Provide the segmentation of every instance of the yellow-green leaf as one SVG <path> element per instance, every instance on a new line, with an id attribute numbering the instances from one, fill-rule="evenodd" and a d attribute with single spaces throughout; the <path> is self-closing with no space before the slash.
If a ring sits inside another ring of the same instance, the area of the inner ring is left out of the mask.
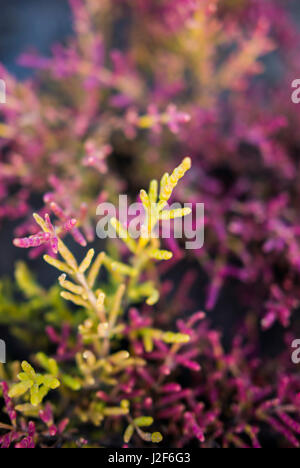
<path id="1" fill-rule="evenodd" d="M 124 434 L 124 441 L 127 445 L 129 443 L 132 438 L 132 437 L 134 433 L 134 427 L 131 423 L 127 428 Z"/>
<path id="2" fill-rule="evenodd" d="M 71 377 L 72 376 L 67 375 L 63 375 L 62 377 L 62 381 L 64 385 L 74 391 L 79 391 L 81 388 L 81 384 L 79 380 L 79 379 Z"/>
<path id="3" fill-rule="evenodd" d="M 141 417 L 134 419 L 134 422 L 136 426 L 141 427 L 148 427 L 152 425 L 153 423 L 153 418 L 151 417 Z"/>
<path id="4" fill-rule="evenodd" d="M 36 377 L 36 373 L 33 368 L 27 361 L 23 361 L 21 365 L 21 366 L 23 370 L 28 376 L 30 379 L 35 380 Z"/>
<path id="5" fill-rule="evenodd" d="M 12 398 L 17 398 L 21 396 L 27 392 L 32 385 L 32 382 L 28 380 L 14 385 L 11 388 L 9 392 L 9 397 Z"/>
<path id="6" fill-rule="evenodd" d="M 163 437 L 161 433 L 159 432 L 154 432 L 151 437 L 151 441 L 154 443 L 160 443 L 163 439 Z"/>

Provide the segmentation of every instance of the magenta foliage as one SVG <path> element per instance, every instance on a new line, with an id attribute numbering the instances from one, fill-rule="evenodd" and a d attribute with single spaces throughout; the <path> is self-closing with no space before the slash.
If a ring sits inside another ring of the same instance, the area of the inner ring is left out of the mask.
<path id="1" fill-rule="evenodd" d="M 35 434 L 35 425 L 33 422 L 29 422 L 27 427 L 23 422 L 18 428 L 17 415 L 13 403 L 11 399 L 8 395 L 8 385 L 4 382 L 2 382 L 2 388 L 6 411 L 12 424 L 10 429 L 8 425 L 9 432 L 4 435 L 0 437 L 1 448 L 9 448 L 11 444 L 15 442 L 15 448 L 35 448 L 35 444 L 34 440 Z"/>
<path id="2" fill-rule="evenodd" d="M 60 336 L 53 327 L 49 325 L 46 329 L 46 332 L 50 341 L 58 347 L 56 353 L 55 358 L 58 362 L 62 361 L 66 361 L 74 359 L 76 353 L 80 351 L 82 345 L 80 335 L 78 338 L 75 346 L 69 343 L 69 339 L 71 335 L 72 330 L 69 324 L 65 323 L 62 327 Z"/>
<path id="3" fill-rule="evenodd" d="M 3 396 L 7 413 L 12 424 L 14 424 L 16 420 L 17 417 L 12 400 L 11 399 L 8 395 L 8 386 L 6 382 L 2 382 L 2 386 Z"/>
<path id="4" fill-rule="evenodd" d="M 74 21 L 74 36 L 64 45 L 55 45 L 49 58 L 26 52 L 19 63 L 39 71 L 31 80 L 21 84 L 1 67 L 1 76 L 7 83 L 8 104 L 1 109 L 0 176 L 0 220 L 20 220 L 14 244 L 18 247 L 33 248 L 32 257 L 44 252 L 57 253 L 58 238 L 70 234 L 81 247 L 94 240 L 96 206 L 128 189 L 132 193 L 151 177 L 170 169 L 176 159 L 189 152 L 194 167 L 183 187 L 178 189 L 178 199 L 195 204 L 205 203 L 205 244 L 203 248 L 185 253 L 179 240 L 167 239 L 166 245 L 174 254 L 172 261 L 160 267 L 161 283 L 161 300 L 153 314 L 148 307 L 130 308 L 125 335 L 135 355 L 149 362 L 147 366 L 128 370 L 112 392 L 96 388 L 99 402 L 118 406 L 123 399 L 131 401 L 135 417 L 141 416 L 145 408 L 163 425 L 169 445 L 180 446 L 260 448 L 268 443 L 269 432 L 276 445 L 299 447 L 300 421 L 300 384 L 296 366 L 291 364 L 288 352 L 264 358 L 258 334 L 269 331 L 277 322 L 288 330 L 296 322 L 300 301 L 300 266 L 299 113 L 291 102 L 291 84 L 299 71 L 299 33 L 291 18 L 287 2 L 276 0 L 243 0 L 234 2 L 223 0 L 119 0 L 112 2 L 92 0 L 70 0 Z M 0 438 L 2 446 L 32 447 L 45 436 L 68 439 L 66 418 L 56 425 L 50 405 L 42 410 L 37 425 L 19 422 L 4 382 L 2 386 L 6 412 L 13 426 Z M 59 363 L 71 365 L 82 348 L 82 337 L 71 339 L 75 331 L 69 323 L 46 327 L 48 340 L 57 347 L 54 356 Z M 178 331 L 191 336 L 191 341 L 179 350 L 157 339 L 152 350 L 146 353 L 141 335 L 146 327 L 168 328 L 176 322 Z M 227 288 L 232 290 L 239 329 L 233 327 L 231 343 L 225 348 L 222 334 L 209 323 L 206 317 L 227 308 L 224 298 Z M 38 213 L 47 225 L 48 232 L 41 232 L 31 220 L 31 194 L 42 197 L 45 205 Z M 116 50 L 110 39 L 121 17 L 129 31 L 122 50 Z M 281 71 L 281 77 L 271 76 L 262 58 L 269 55 Z M 196 287 L 201 298 L 201 307 L 207 312 L 185 317 L 194 309 L 193 292 Z M 173 282 L 173 273 L 186 267 L 188 271 Z M 290 333 L 285 344 L 291 344 Z M 57 218 L 52 222 L 49 213 Z"/>

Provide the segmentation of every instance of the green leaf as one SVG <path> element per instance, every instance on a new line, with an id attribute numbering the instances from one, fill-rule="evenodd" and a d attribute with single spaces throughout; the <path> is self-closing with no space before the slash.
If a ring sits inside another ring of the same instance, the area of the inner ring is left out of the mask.
<path id="1" fill-rule="evenodd" d="M 35 279 L 28 268 L 24 262 L 18 262 L 16 266 L 15 275 L 16 281 L 19 287 L 26 297 L 29 298 L 39 297 L 39 296 L 43 295 L 43 291 L 41 287 L 36 283 Z"/>
<path id="2" fill-rule="evenodd" d="M 12 398 L 17 398 L 21 396 L 27 392 L 32 385 L 32 381 L 29 380 L 27 381 L 16 384 L 12 386 L 9 392 L 9 397 Z"/>
<path id="3" fill-rule="evenodd" d="M 60 384 L 59 380 L 51 375 L 45 375 L 44 377 L 43 375 L 42 381 L 45 386 L 50 389 L 54 389 L 53 390 L 59 387 L 60 385 Z"/>
<path id="4" fill-rule="evenodd" d="M 35 380 L 36 378 L 36 373 L 32 367 L 27 361 L 23 361 L 21 365 L 21 366 L 23 370 L 28 376 L 30 379 Z"/>
<path id="5" fill-rule="evenodd" d="M 165 343 L 172 344 L 181 344 L 188 343 L 190 340 L 190 336 L 186 334 L 167 332 L 163 334 L 163 340 Z"/>
<path id="6" fill-rule="evenodd" d="M 62 377 L 62 381 L 64 385 L 74 391 L 79 391 L 81 388 L 81 384 L 79 380 L 79 379 L 71 377 L 72 376 L 67 375 L 63 375 Z"/>
<path id="7" fill-rule="evenodd" d="M 41 402 L 39 394 L 39 388 L 37 384 L 34 384 L 30 392 L 31 396 L 30 400 L 32 405 L 34 406 L 38 406 L 40 403 Z"/>
<path id="8" fill-rule="evenodd" d="M 49 391 L 49 388 L 48 388 L 44 385 L 39 388 L 38 396 L 40 401 L 40 404 L 47 395 Z"/>
<path id="9" fill-rule="evenodd" d="M 127 428 L 124 434 L 124 441 L 127 445 L 129 443 L 134 433 L 134 427 L 131 423 Z"/>
<path id="10" fill-rule="evenodd" d="M 59 369 L 57 363 L 54 359 L 50 358 L 49 358 L 43 353 L 38 353 L 36 357 L 41 366 L 46 370 L 50 372 L 50 374 L 56 377 L 59 373 Z"/>
<path id="11" fill-rule="evenodd" d="M 159 432 L 154 432 L 151 436 L 151 441 L 154 443 L 160 443 L 163 439 L 163 437 L 161 433 Z"/>
<path id="12" fill-rule="evenodd" d="M 153 423 L 153 418 L 151 417 L 139 417 L 134 420 L 135 425 L 139 427 L 147 427 L 152 425 Z"/>
<path id="13" fill-rule="evenodd" d="M 23 372 L 21 374 L 20 372 L 17 376 L 17 377 L 19 380 L 24 382 L 30 380 L 28 377 L 28 374 L 27 374 Z"/>

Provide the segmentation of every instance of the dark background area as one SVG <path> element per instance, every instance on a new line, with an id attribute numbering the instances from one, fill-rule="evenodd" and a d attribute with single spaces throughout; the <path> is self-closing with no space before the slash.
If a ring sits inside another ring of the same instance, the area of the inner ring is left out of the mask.
<path id="1" fill-rule="evenodd" d="M 31 72 L 20 67 L 16 63 L 19 55 L 23 52 L 33 47 L 37 49 L 42 53 L 48 55 L 51 51 L 51 46 L 58 41 L 62 41 L 72 33 L 72 24 L 70 10 L 67 0 L 0 0 L 0 62 L 4 64 L 10 72 L 14 73 L 20 78 L 26 78 Z"/>
<path id="2" fill-rule="evenodd" d="M 66 41 L 72 34 L 72 19 L 70 10 L 68 0 L 0 0 L 0 62 L 14 75 L 19 79 L 25 80 L 32 75 L 33 70 L 22 67 L 18 65 L 18 58 L 23 52 L 34 49 L 45 55 L 50 55 L 53 44 Z M 12 243 L 14 224 L 6 221 L 0 228 L 0 250 L 2 253 L 0 265 L 0 277 L 7 274 L 12 275 L 14 270 L 14 265 L 17 260 L 24 259 L 28 260 L 28 252 L 21 251 L 13 246 Z M 31 267 L 36 271 L 43 276 L 44 269 L 41 261 L 32 262 Z M 42 203 L 37 199 L 37 207 Z M 55 280 L 54 271 L 51 280 Z"/>

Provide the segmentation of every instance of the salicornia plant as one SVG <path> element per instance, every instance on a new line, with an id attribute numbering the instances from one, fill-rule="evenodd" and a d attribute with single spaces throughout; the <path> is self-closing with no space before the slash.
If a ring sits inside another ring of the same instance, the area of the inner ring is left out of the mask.
<path id="1" fill-rule="evenodd" d="M 48 255 L 44 256 L 45 261 L 61 272 L 59 283 L 63 290 L 60 296 L 83 310 L 82 321 L 77 328 L 82 344 L 73 358 L 73 365 L 69 374 L 67 362 L 60 365 L 54 358 L 49 358 L 43 353 L 38 353 L 35 358 L 36 364 L 46 370 L 46 374 L 37 373 L 26 360 L 21 365 L 23 372 L 17 374 L 19 382 L 11 385 L 7 395 L 8 399 L 19 400 L 15 410 L 22 415 L 41 418 L 41 414 L 46 410 L 43 402 L 50 390 L 58 389 L 61 393 L 61 404 L 63 409 L 69 399 L 72 408 L 71 425 L 77 419 L 82 423 L 89 422 L 98 427 L 109 417 L 122 419 L 129 424 L 123 438 L 127 444 L 135 433 L 146 442 L 160 442 L 163 436 L 158 432 L 148 433 L 141 429 L 152 425 L 153 421 L 152 415 L 148 415 L 137 395 L 132 399 L 127 397 L 126 385 L 129 389 L 132 376 L 147 367 L 147 359 L 135 349 L 137 340 L 141 339 L 146 352 L 152 352 L 155 343 L 164 343 L 172 346 L 172 353 L 176 354 L 190 339 L 188 334 L 160 330 L 152 327 L 146 322 L 140 319 L 140 325 L 132 327 L 126 317 L 131 300 L 145 296 L 148 305 L 153 305 L 159 300 L 159 293 L 150 282 L 144 281 L 143 276 L 149 264 L 156 260 L 169 260 L 173 253 L 160 249 L 160 241 L 151 234 L 159 221 L 183 216 L 190 213 L 188 209 L 164 210 L 177 184 L 191 166 L 191 160 L 187 157 L 171 175 L 165 174 L 159 186 L 157 181 L 151 181 L 149 192 L 141 191 L 140 195 L 145 209 L 145 220 L 139 240 L 134 240 L 117 219 L 113 218 L 111 222 L 132 253 L 132 258 L 128 264 L 116 261 L 102 251 L 95 257 L 95 251 L 91 248 L 79 264 L 73 254 L 61 239 L 52 224 L 47 213 L 43 219 L 35 213 L 34 218 L 41 230 L 37 235 L 27 239 L 18 239 L 14 241 L 15 245 L 22 247 L 36 247 L 49 242 L 54 253 L 59 253 L 60 259 Z M 99 272 L 103 265 L 113 279 L 109 288 L 100 284 L 98 280 Z M 37 433 L 32 439 L 38 444 L 43 443 L 43 437 Z M 22 417 L 13 419 L 13 428 L 17 431 Z M 76 220 L 69 222 L 70 229 L 76 225 Z M 25 288 L 30 294 L 30 280 Z"/>
<path id="2" fill-rule="evenodd" d="M 299 338 L 300 260 L 299 108 L 290 97 L 299 91 L 290 85 L 298 80 L 300 31 L 289 8 L 293 0 L 69 0 L 73 36 L 52 47 L 49 56 L 24 52 L 18 63 L 33 70 L 29 79 L 21 81 L 0 64 L 0 78 L 6 83 L 6 104 L 0 104 L 0 188 L 1 266 L 6 274 L 12 255 L 21 255 L 15 247 L 26 248 L 33 262 L 17 261 L 14 278 L 0 277 L 0 325 L 6 339 L 9 364 L 0 367 L 3 408 L 0 420 L 0 443 L 2 447 L 53 447 L 114 446 L 147 447 L 160 440 L 168 447 L 298 447 L 300 430 L 300 388 L 299 367 L 291 361 L 292 343 Z M 170 170 L 184 153 L 192 156 L 193 168 L 180 184 L 175 196 L 193 207 L 198 203 L 205 203 L 205 245 L 187 252 L 177 238 L 159 239 L 157 227 L 167 220 L 189 214 L 189 210 L 167 210 L 167 203 L 176 184 L 190 166 L 188 157 L 172 174 Z M 122 242 L 95 243 L 95 208 L 125 192 L 131 195 L 167 171 L 160 182 L 151 182 L 149 190 L 139 193 L 145 214 L 138 239 L 119 215 L 110 222 Z M 14 230 L 15 243 L 8 250 L 6 229 Z M 50 276 L 59 271 L 59 279 L 49 288 Z M 42 255 L 53 270 L 43 263 Z"/>

